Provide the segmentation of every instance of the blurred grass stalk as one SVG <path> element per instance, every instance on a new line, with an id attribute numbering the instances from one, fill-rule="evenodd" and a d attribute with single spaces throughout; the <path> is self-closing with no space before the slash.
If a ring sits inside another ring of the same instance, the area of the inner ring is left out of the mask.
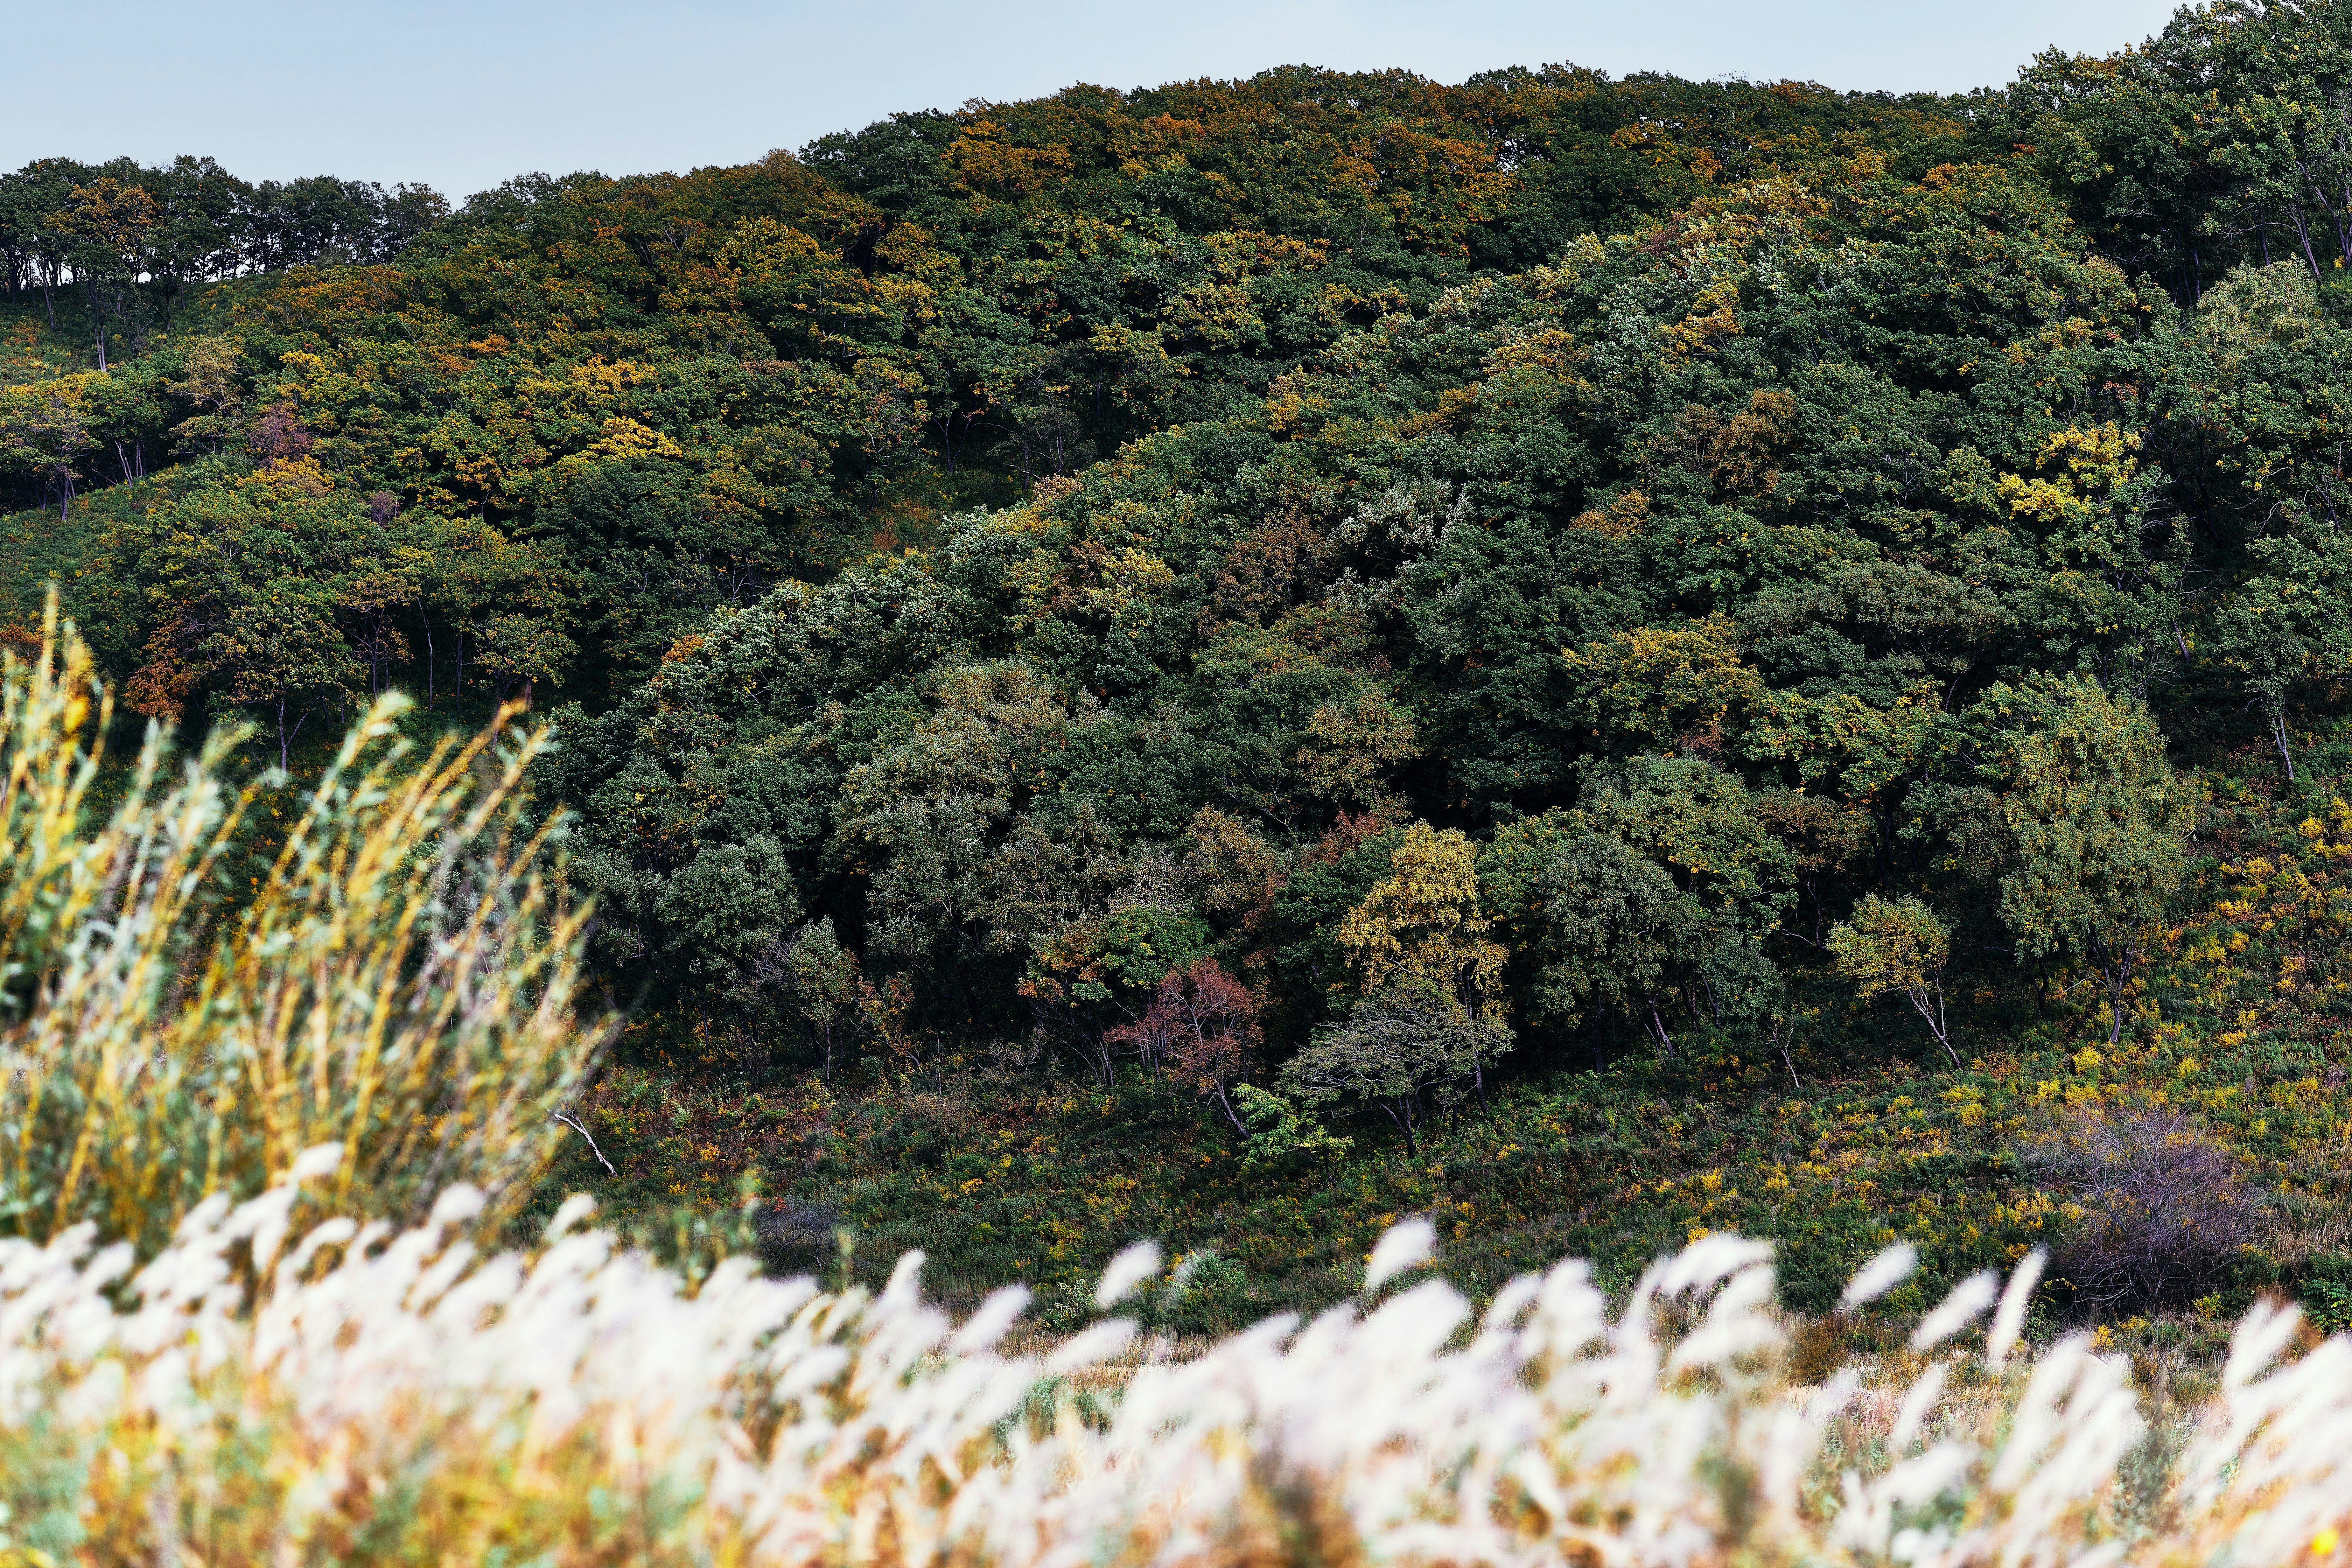
<path id="1" fill-rule="evenodd" d="M 241 889 L 226 885 L 257 794 L 226 776 L 243 731 L 216 724 L 195 756 L 174 760 L 173 734 L 151 724 L 134 763 L 110 778 L 102 749 L 113 713 L 89 651 L 51 597 L 37 661 L 5 660 L 0 721 L 6 766 L 0 914 L 0 1230 L 42 1241 L 84 1221 L 152 1256 L 197 1203 L 215 1194 L 241 1202 L 283 1180 L 303 1150 L 332 1142 L 345 1152 L 319 1197 L 337 1213 L 414 1225 L 452 1183 L 471 1184 L 493 1226 L 520 1205 L 563 1130 L 551 1118 L 590 1065 L 604 1031 L 574 1020 L 584 917 L 549 879 L 549 824 L 532 832 L 522 811 L 524 771 L 547 737 L 512 729 L 510 710 L 474 739 L 446 738 L 421 754 L 395 731 L 405 699 L 380 697 L 349 733 L 292 821 L 273 865 Z"/>
<path id="2" fill-rule="evenodd" d="M 1435 1241 L 1426 1219 L 1395 1226 L 1372 1251 L 1358 1300 L 1305 1322 L 1285 1316 L 1175 1357 L 1119 1316 L 1023 1352 L 1024 1289 L 999 1290 L 958 1324 L 923 1296 L 915 1253 L 877 1293 L 761 1278 L 746 1258 L 723 1262 L 695 1288 L 608 1234 L 574 1228 L 592 1205 L 570 1199 L 534 1253 L 483 1256 L 463 1238 L 480 1199 L 458 1185 L 411 1230 L 333 1217 L 293 1237 L 297 1185 L 341 1164 L 331 1144 L 296 1161 L 288 1183 L 235 1208 L 215 1194 L 143 1269 L 82 1225 L 46 1246 L 0 1239 L 0 1568 L 79 1563 L 700 1564 L 976 1568 L 1423 1564 L 1885 1566 L 2345 1563 L 2352 1551 L 2352 1342 L 2333 1339 L 2295 1356 L 2296 1312 L 2259 1305 L 2237 1329 L 2216 1397 L 2189 1412 L 2141 1397 L 2127 1363 L 2080 1332 L 2023 1355 L 2017 1339 L 2042 1259 L 1971 1278 L 1918 1321 L 1907 1346 L 1802 1381 L 1766 1245 L 1712 1235 L 1653 1265 L 1615 1311 L 1581 1261 L 1512 1280 L 1483 1311 L 1422 1268 Z M 1093 1297 L 1102 1312 L 1179 1288 L 1147 1243 L 1113 1258 Z M 1856 1303 L 1896 1285 L 1915 1259 L 1899 1247 L 1856 1279 Z"/>

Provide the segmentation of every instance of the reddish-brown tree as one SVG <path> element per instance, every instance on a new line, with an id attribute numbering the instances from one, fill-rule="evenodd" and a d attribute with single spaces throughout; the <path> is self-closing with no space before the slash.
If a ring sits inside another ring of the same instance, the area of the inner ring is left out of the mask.
<path id="1" fill-rule="evenodd" d="M 1247 1129 L 1232 1104 L 1229 1091 L 1246 1073 L 1251 1055 L 1262 1043 L 1263 1034 L 1249 991 L 1210 958 L 1201 958 L 1185 970 L 1172 971 L 1157 984 L 1152 1003 L 1139 1021 L 1106 1031 L 1107 1044 L 1133 1050 L 1152 1072 L 1167 1071 L 1216 1102 L 1235 1128 L 1246 1134 Z"/>

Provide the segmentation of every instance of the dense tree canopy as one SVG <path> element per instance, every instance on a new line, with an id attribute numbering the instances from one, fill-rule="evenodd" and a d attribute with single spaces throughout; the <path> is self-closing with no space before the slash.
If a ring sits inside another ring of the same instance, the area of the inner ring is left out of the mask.
<path id="1" fill-rule="evenodd" d="M 0 181 L 0 262 L 19 321 L 0 395 L 0 475 L 68 544 L 68 602 L 143 713 L 256 715 L 290 759 L 308 714 L 383 686 L 562 703 L 541 796 L 577 807 L 572 875 L 599 899 L 598 956 L 619 1000 L 685 1001 L 778 1052 L 927 1051 L 941 1041 L 1026 1042 L 1110 1076 L 1211 988 L 1234 1062 L 1340 1061 L 1375 1038 L 1483 1065 L 1510 1032 L 1568 1054 L 1779 1036 L 1799 971 L 1912 994 L 1943 1042 L 1942 966 L 2086 964 L 2105 980 L 2116 1030 L 2195 814 L 2166 749 L 2261 742 L 2291 770 L 2310 713 L 2352 669 L 2342 521 L 2352 8 L 2221 2 L 2107 59 L 2043 57 L 2004 90 L 1915 99 L 1544 67 L 1463 82 L 1307 70 L 902 115 L 749 165 L 649 176 L 525 176 L 465 203 L 327 180 L 251 187 L 198 158 L 161 168 L 43 161 Z"/>

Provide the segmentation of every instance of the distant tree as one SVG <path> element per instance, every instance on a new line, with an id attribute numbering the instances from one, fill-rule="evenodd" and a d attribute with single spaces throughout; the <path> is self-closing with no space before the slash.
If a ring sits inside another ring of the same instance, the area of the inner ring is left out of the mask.
<path id="1" fill-rule="evenodd" d="M 2244 567 L 2220 597 L 2208 638 L 2261 716 L 2288 780 L 2296 773 L 2287 719 L 2299 689 L 2352 674 L 2352 543 L 2343 524 L 2352 504 L 2337 447 L 2344 402 L 2331 367 L 2340 363 L 2348 334 L 2323 310 L 2312 270 L 2301 260 L 2284 260 L 2265 267 L 2235 268 L 2206 294 L 2183 345 L 2195 353 L 2186 408 L 2217 447 L 2263 453 L 2244 466 L 2257 475 L 2251 490 L 2231 498 L 2253 516 Z M 2266 389 L 2268 396 L 2232 395 L 2247 384 Z"/>
<path id="2" fill-rule="evenodd" d="M 1434 830 L 1423 822 L 1412 826 L 1391 852 L 1389 872 L 1341 921 L 1337 936 L 1366 995 L 1399 984 L 1430 989 L 1469 1016 L 1498 1020 L 1505 1007 L 1499 984 L 1508 951 L 1490 937 L 1493 921 L 1480 910 L 1476 848 L 1460 830 Z"/>
<path id="3" fill-rule="evenodd" d="M 386 193 L 380 193 L 379 226 L 375 240 L 373 258 L 382 262 L 395 259 L 426 232 L 448 219 L 452 211 L 448 200 L 432 187 L 420 184 L 401 183 Z"/>
<path id="4" fill-rule="evenodd" d="M 40 286 L 48 326 L 57 328 L 55 291 L 65 281 L 76 240 L 56 216 L 69 206 L 74 188 L 93 176 L 96 171 L 68 159 L 40 159 L 0 181 L 0 220 L 8 225 L 11 255 L 18 259 L 29 279 Z"/>
<path id="5" fill-rule="evenodd" d="M 1202 906 L 1211 915 L 1232 918 L 1268 900 L 1283 879 L 1284 862 L 1280 853 L 1242 821 L 1213 806 L 1202 806 L 1192 818 L 1184 846 L 1183 871 Z"/>
<path id="6" fill-rule="evenodd" d="M 1552 1020 L 1572 1026 L 1598 1002 L 1642 1020 L 1663 1051 L 1672 1053 L 1672 1038 L 1659 1010 L 1673 976 L 1698 948 L 1704 916 L 1664 868 L 1610 835 L 1584 830 L 1558 846 L 1541 868 L 1537 889 L 1541 962 L 1536 983 L 1537 1002 Z"/>
<path id="7" fill-rule="evenodd" d="M 37 476 L 58 504 L 60 520 L 69 519 L 79 461 L 96 447 L 82 405 L 89 376 L 51 382 L 0 394 L 0 464 Z"/>
<path id="8" fill-rule="evenodd" d="M 108 329 L 136 300 L 131 286 L 150 270 L 161 212 L 153 195 L 134 181 L 109 174 L 71 189 L 68 203 L 49 220 L 72 239 L 71 263 L 90 310 L 98 369 L 106 370 Z"/>
<path id="9" fill-rule="evenodd" d="M 156 202 L 155 222 L 148 244 L 149 288 L 160 326 L 168 331 L 191 287 L 199 281 L 229 276 L 237 266 L 236 207 L 245 185 L 210 158 L 182 155 L 165 168 L 143 171 L 140 180 Z"/>
<path id="10" fill-rule="evenodd" d="M 162 456 L 162 439 L 172 419 L 166 385 L 170 371 L 152 354 L 121 366 L 86 385 L 81 401 L 89 434 L 101 451 L 111 451 L 117 479 L 133 489 L 147 474 L 151 441 L 156 444 L 156 456 Z"/>
<path id="11" fill-rule="evenodd" d="M 663 881 L 653 903 L 665 945 L 674 963 L 718 986 L 730 986 L 771 944 L 785 935 L 805 914 L 782 845 L 771 836 L 754 835 L 740 841 L 704 844 Z"/>
<path id="12" fill-rule="evenodd" d="M 1404 986 L 1361 1000 L 1347 1022 L 1326 1030 L 1283 1067 L 1277 1086 L 1286 1097 L 1309 1106 L 1350 1100 L 1385 1113 L 1406 1139 L 1408 1155 L 1417 1155 L 1419 1133 L 1431 1110 L 1453 1108 L 1483 1079 L 1484 1072 L 1512 1047 L 1512 1034 L 1500 1021 L 1468 1015 L 1450 996 L 1425 986 Z"/>
<path id="13" fill-rule="evenodd" d="M 2352 540 L 2340 526 L 2315 519 L 2300 504 L 2286 509 L 2278 530 L 2254 541 L 2249 552 L 2256 565 L 2226 597 L 2214 619 L 2213 640 L 2224 664 L 2237 676 L 2291 784 L 2297 775 L 2288 718 L 2299 689 L 2352 676 Z M 2352 501 L 2352 489 L 2330 499 Z"/>
<path id="14" fill-rule="evenodd" d="M 1570 712 L 1600 743 L 1595 751 L 1616 752 L 1670 749 L 1685 737 L 1703 737 L 1718 746 L 1727 731 L 1737 727 L 1762 696 L 1762 683 L 1756 671 L 1742 662 L 1732 620 L 1719 614 L 1691 625 L 1643 626 L 1562 653 L 1573 693 Z"/>
<path id="15" fill-rule="evenodd" d="M 772 940 L 752 959 L 746 979 L 750 988 L 782 1004 L 814 1042 L 822 1073 L 830 1079 L 840 1044 L 857 1028 L 866 989 L 856 954 L 839 942 L 830 916 L 805 922 L 785 938 Z"/>
<path id="16" fill-rule="evenodd" d="M 876 952 L 906 958 L 957 990 L 967 1018 L 1002 996 L 982 1000 L 983 977 L 1005 968 L 1003 961 L 1055 933 L 1020 922 L 1047 892 L 1038 870 L 1072 861 L 1051 852 L 1053 835 L 1034 819 L 1022 834 L 1022 810 L 1043 778 L 1045 763 L 1083 737 L 1099 719 L 1090 698 L 1067 702 L 1032 666 L 1012 660 L 941 668 L 933 678 L 933 711 L 893 744 L 847 773 L 838 828 L 845 847 L 867 868 L 867 940 Z"/>
<path id="17" fill-rule="evenodd" d="M 121 563 L 144 590 L 150 629 L 144 661 L 125 686 L 131 706 L 151 717 L 176 719 L 194 698 L 254 709 L 276 729 L 282 766 L 309 718 L 324 707 L 341 707 L 363 688 L 363 668 L 344 631 L 344 595 L 368 531 L 354 499 L 316 492 L 314 477 L 295 468 L 278 483 L 255 482 L 236 489 L 202 489 L 142 518 L 132 558 Z"/>
<path id="18" fill-rule="evenodd" d="M 357 687 L 358 665 L 335 625 L 332 584 L 289 575 L 274 578 L 226 603 L 223 616 L 200 643 L 200 652 L 226 702 L 261 709 L 275 725 L 281 770 L 289 765 L 290 745 L 311 716 L 329 705 L 341 707 Z"/>
<path id="19" fill-rule="evenodd" d="M 1250 1131 L 1232 1097 L 1232 1089 L 1242 1080 L 1263 1038 L 1253 999 L 1244 986 L 1223 972 L 1213 958 L 1202 957 L 1182 971 L 1171 971 L 1156 987 L 1152 1003 L 1139 1020 L 1108 1031 L 1107 1039 L 1134 1050 L 1150 1069 L 1165 1069 L 1216 1102 L 1236 1130 L 1246 1136 Z"/>
<path id="20" fill-rule="evenodd" d="M 1752 1029 L 1773 1012 L 1784 992 L 1779 971 L 1762 949 L 1795 900 L 1796 857 L 1767 822 L 1759 796 L 1738 775 L 1702 757 L 1639 757 L 1596 781 L 1578 816 L 1664 874 L 1678 896 L 1664 902 L 1654 883 L 1636 878 L 1618 856 L 1589 845 L 1592 858 L 1560 868 L 1546 902 L 1571 930 L 1588 918 L 1577 908 L 1579 898 L 1596 896 L 1595 915 L 1610 922 L 1618 951 L 1642 974 L 1654 956 L 1662 967 L 1663 985 L 1643 994 L 1651 1031 L 1664 1053 L 1675 1051 L 1661 1003 L 1671 1001 L 1685 1017 L 1713 1029 Z"/>
<path id="21" fill-rule="evenodd" d="M 446 519 L 406 513 L 402 528 L 391 531 L 416 585 L 415 602 L 425 642 L 428 695 L 437 695 L 439 633 L 448 634 L 453 692 L 463 702 L 468 662 L 518 685 L 526 699 L 536 683 L 561 681 L 579 653 L 572 633 L 578 625 L 581 583 L 558 547 L 509 535 L 476 516 Z"/>
<path id="22" fill-rule="evenodd" d="M 1294 756 L 1308 791 L 1318 797 L 1380 816 L 1398 815 L 1405 802 L 1386 785 L 1385 773 L 1420 754 L 1411 717 L 1379 686 L 1367 685 L 1352 694 L 1349 700 L 1322 702 L 1307 718 L 1306 741 Z"/>
<path id="23" fill-rule="evenodd" d="M 172 430 L 182 453 L 204 450 L 216 454 L 233 444 L 242 444 L 245 433 L 245 369 L 238 347 L 225 338 L 206 336 L 187 340 L 178 347 L 182 379 L 165 382 L 165 389 L 193 411 Z"/>
<path id="24" fill-rule="evenodd" d="M 1832 928 L 1826 942 L 1838 973 L 1855 984 L 1859 998 L 1866 1003 L 1891 991 L 1903 993 L 1919 1014 L 1957 1068 L 1960 1063 L 1947 1029 L 1941 976 L 1949 953 L 1948 933 L 1932 911 L 1916 897 L 1906 896 L 1889 901 L 1870 893 L 1856 907 L 1851 918 Z"/>
<path id="25" fill-rule="evenodd" d="M 2111 696 L 2091 680 L 2072 677 L 2021 688 L 1993 686 L 1979 706 L 1978 717 L 1995 727 L 1991 767 L 2002 783 L 1995 803 L 2011 868 L 2001 879 L 2000 910 L 2024 959 L 2072 952 L 2088 963 L 2105 984 L 2111 1011 L 2111 1043 L 2121 1036 L 2127 991 L 2186 868 L 2185 837 L 2197 820 L 2197 784 L 2172 771 L 2162 737 L 2143 705 Z"/>

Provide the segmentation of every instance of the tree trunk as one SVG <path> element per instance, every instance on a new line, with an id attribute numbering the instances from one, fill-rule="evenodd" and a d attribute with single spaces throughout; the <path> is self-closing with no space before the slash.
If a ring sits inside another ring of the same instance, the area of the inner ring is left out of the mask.
<path id="1" fill-rule="evenodd" d="M 2095 949 L 2086 955 L 2098 968 L 2108 990 L 2111 1014 L 2110 1051 L 2114 1050 L 2120 1039 L 2125 1019 L 2124 1004 L 2134 965 L 2134 952 L 2126 948 L 2121 952 Z"/>
<path id="2" fill-rule="evenodd" d="M 1397 1107 L 1386 1100 L 1376 1100 L 1382 1111 L 1389 1116 L 1391 1121 L 1407 1139 L 1409 1158 L 1412 1152 L 1413 1142 L 1412 1128 L 1404 1116 L 1401 1114 Z"/>
<path id="3" fill-rule="evenodd" d="M 1935 983 L 1931 1008 L 1928 992 L 1924 988 L 1911 990 L 1906 993 L 1948 1055 L 1955 1068 L 1960 1067 L 1961 1063 L 1948 1037 L 1944 1000 L 1939 980 Z"/>
<path id="4" fill-rule="evenodd" d="M 2300 242 L 2315 283 L 2325 283 L 2325 274 L 2318 265 L 2309 232 L 2308 226 L 2299 200 L 2290 206 Z"/>
<path id="5" fill-rule="evenodd" d="M 1776 1048 L 1781 1057 L 1794 1089 L 1801 1092 L 1801 1080 L 1794 1067 L 1789 1041 L 1794 1031 L 1793 1024 L 1784 1020 L 1773 1030 L 1772 1038 Z"/>

